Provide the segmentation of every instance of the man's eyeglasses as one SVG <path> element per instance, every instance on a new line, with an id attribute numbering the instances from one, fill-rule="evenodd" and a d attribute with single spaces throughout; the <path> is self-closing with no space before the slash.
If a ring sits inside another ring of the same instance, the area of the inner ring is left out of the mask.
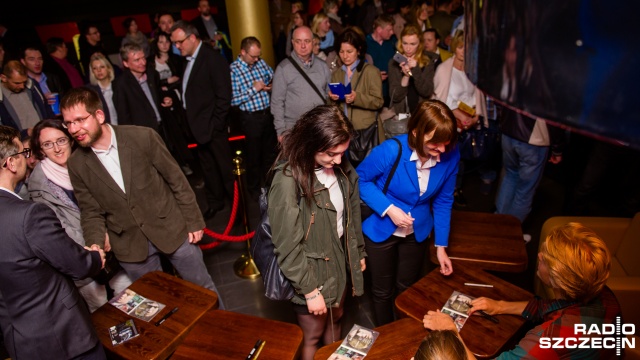
<path id="1" fill-rule="evenodd" d="M 31 156 L 31 149 L 29 148 L 24 148 L 23 151 L 7 156 L 2 164 L 2 168 L 5 168 L 7 164 L 9 158 L 11 158 L 20 155 L 24 155 L 25 158 L 30 158 Z"/>
<path id="2" fill-rule="evenodd" d="M 70 140 L 66 137 L 63 137 L 58 139 L 54 142 L 49 141 L 41 144 L 41 148 L 44 150 L 49 150 L 54 148 L 54 144 L 59 146 L 57 147 L 62 147 L 68 144 Z"/>
<path id="3" fill-rule="evenodd" d="M 90 113 L 90 114 L 83 118 L 80 118 L 76 120 L 72 121 L 67 121 L 63 122 L 63 127 L 69 129 L 72 125 L 75 126 L 79 126 L 83 124 L 89 117 L 93 115 L 93 114 Z"/>
<path id="4" fill-rule="evenodd" d="M 173 41 L 173 42 L 176 46 L 178 45 L 182 45 L 184 41 L 185 41 L 189 39 L 190 35 L 189 35 L 184 38 L 185 39 L 179 40 Z"/>

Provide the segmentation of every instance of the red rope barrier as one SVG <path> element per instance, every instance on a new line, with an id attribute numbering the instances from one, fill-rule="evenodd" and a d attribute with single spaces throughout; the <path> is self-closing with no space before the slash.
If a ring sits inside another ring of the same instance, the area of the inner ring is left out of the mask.
<path id="1" fill-rule="evenodd" d="M 233 235 L 228 235 L 232 228 L 236 218 L 237 214 L 239 199 L 239 194 L 237 180 L 234 184 L 234 195 L 232 208 L 230 218 L 228 223 L 223 233 L 221 234 L 216 233 L 211 230 L 207 228 L 204 228 L 204 232 L 206 235 L 215 239 L 213 242 L 206 244 L 199 244 L 199 247 L 203 250 L 211 249 L 219 245 L 224 241 L 231 242 L 238 242 L 245 241 L 252 238 L 254 236 L 255 230 L 247 234 L 235 236 Z"/>

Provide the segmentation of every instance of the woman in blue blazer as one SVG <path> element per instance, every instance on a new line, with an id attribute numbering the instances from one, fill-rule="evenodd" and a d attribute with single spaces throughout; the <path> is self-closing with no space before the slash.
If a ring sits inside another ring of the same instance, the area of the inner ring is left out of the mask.
<path id="1" fill-rule="evenodd" d="M 446 104 L 436 100 L 427 100 L 420 103 L 408 123 L 408 134 L 396 137 L 400 144 L 390 139 L 372 150 L 371 154 L 357 167 L 361 198 L 374 212 L 362 225 L 373 286 L 372 290 L 375 316 L 377 320 L 376 327 L 393 321 L 393 297 L 413 284 L 420 273 L 428 244 L 426 240 L 435 227 L 435 243 L 442 274 L 450 275 L 453 269 L 449 258 L 446 253 L 448 242 L 453 196 L 460 155 L 455 145 L 457 137 L 455 117 Z M 382 191 L 401 147 L 402 154 L 386 194 Z"/>

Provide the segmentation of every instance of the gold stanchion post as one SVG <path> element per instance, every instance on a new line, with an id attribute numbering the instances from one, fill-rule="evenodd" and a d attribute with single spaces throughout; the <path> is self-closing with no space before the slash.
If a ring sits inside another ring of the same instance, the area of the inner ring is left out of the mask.
<path id="1" fill-rule="evenodd" d="M 234 264 L 234 270 L 237 275 L 244 278 L 254 279 L 260 276 L 260 273 L 250 253 L 250 238 L 247 241 L 247 251 L 236 260 Z M 244 188 L 242 180 L 242 174 L 244 174 L 245 170 L 242 166 L 243 159 L 242 158 L 242 153 L 239 149 L 236 153 L 236 156 L 233 160 L 235 167 L 233 171 L 236 176 L 237 183 L 238 185 L 239 199 L 242 211 L 242 218 L 245 229 L 245 234 L 249 234 L 249 226 L 246 206 Z"/>

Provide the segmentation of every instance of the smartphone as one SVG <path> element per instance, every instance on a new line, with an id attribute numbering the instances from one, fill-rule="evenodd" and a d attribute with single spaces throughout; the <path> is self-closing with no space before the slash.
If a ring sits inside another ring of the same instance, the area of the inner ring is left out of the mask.
<path id="1" fill-rule="evenodd" d="M 407 62 L 407 58 L 405 56 L 398 52 L 396 52 L 393 57 L 394 60 L 398 63 L 400 63 Z"/>

